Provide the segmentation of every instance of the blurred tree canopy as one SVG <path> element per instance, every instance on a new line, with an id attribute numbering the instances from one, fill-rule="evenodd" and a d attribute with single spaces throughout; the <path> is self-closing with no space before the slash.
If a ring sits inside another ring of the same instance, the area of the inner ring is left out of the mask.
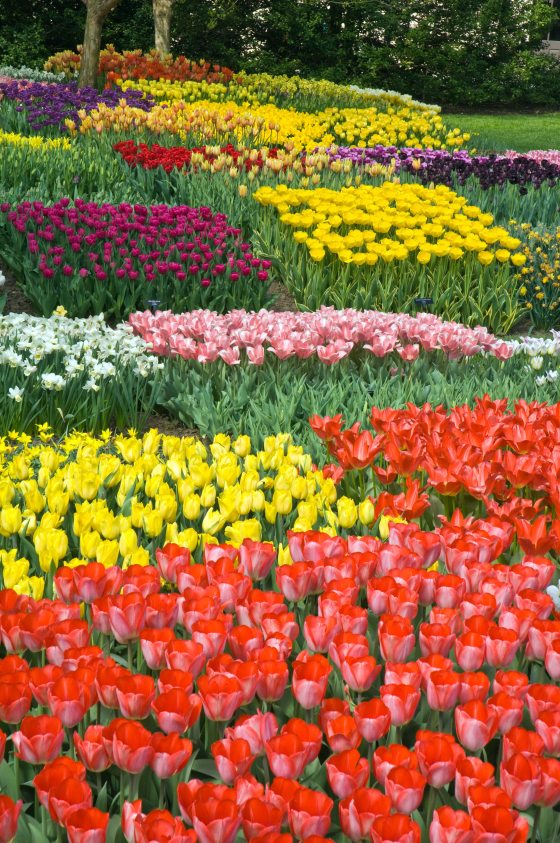
<path id="1" fill-rule="evenodd" d="M 286 73 L 399 90 L 426 101 L 465 105 L 553 105 L 560 102 L 560 62 L 539 50 L 556 14 L 547 0 L 382 0 L 175 0 L 171 29 L 172 52 L 194 59 L 203 58 L 240 70 Z M 0 64 L 33 64 L 38 66 L 55 51 L 75 48 L 83 36 L 85 9 L 82 0 L 29 0 L 25 3 L 0 0 Z M 151 49 L 155 43 L 151 0 L 123 0 L 104 22 L 103 43 L 113 43 L 117 49 Z"/>

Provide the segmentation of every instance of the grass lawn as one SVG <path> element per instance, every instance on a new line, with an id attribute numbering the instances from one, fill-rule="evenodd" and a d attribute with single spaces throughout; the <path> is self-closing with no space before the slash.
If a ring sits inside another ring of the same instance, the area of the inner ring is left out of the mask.
<path id="1" fill-rule="evenodd" d="M 473 138 L 472 144 L 478 151 L 500 151 L 508 149 L 524 152 L 534 149 L 560 149 L 560 112 L 541 114 L 452 114 L 444 115 L 447 124 L 479 136 Z"/>

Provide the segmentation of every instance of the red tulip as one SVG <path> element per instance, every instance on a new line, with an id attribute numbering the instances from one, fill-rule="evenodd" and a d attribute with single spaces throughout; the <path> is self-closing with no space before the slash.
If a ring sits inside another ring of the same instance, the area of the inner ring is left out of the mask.
<path id="1" fill-rule="evenodd" d="M 434 811 L 429 829 L 430 843 L 474 843 L 474 833 L 469 815 L 462 811 L 456 811 L 447 805 Z"/>
<path id="2" fill-rule="evenodd" d="M 502 755 L 502 760 L 506 761 L 514 754 L 519 753 L 529 756 L 544 754 L 544 742 L 536 732 L 530 731 L 520 727 L 514 727 L 503 736 Z"/>
<path id="3" fill-rule="evenodd" d="M 20 672 L 4 675 L 0 684 L 0 721 L 11 724 L 20 723 L 30 709 L 32 701 L 32 692 L 26 675 Z"/>
<path id="4" fill-rule="evenodd" d="M 253 580 L 262 580 L 268 575 L 276 558 L 276 550 L 273 544 L 268 542 L 256 542 L 250 539 L 244 539 L 238 549 L 239 559 L 239 571 Z"/>
<path id="5" fill-rule="evenodd" d="M 309 615 L 305 618 L 303 630 L 306 643 L 309 649 L 313 652 L 324 653 L 328 651 L 330 645 L 335 637 L 340 631 L 340 621 L 337 616 L 327 617 Z"/>
<path id="6" fill-rule="evenodd" d="M 361 737 L 355 721 L 353 717 L 349 715 L 340 715 L 327 722 L 325 732 L 329 746 L 333 752 L 341 752 L 358 747 L 361 742 Z"/>
<path id="7" fill-rule="evenodd" d="M 318 756 L 321 749 L 322 741 L 322 734 L 320 729 L 313 724 L 309 724 L 298 718 L 292 718 L 282 727 L 281 734 L 289 734 L 296 735 L 302 743 L 306 752 L 306 765 L 312 763 Z M 263 717 L 274 715 L 259 715 Z"/>
<path id="8" fill-rule="evenodd" d="M 458 664 L 463 670 L 470 671 L 475 671 L 480 669 L 484 662 L 485 656 L 485 637 L 477 633 L 470 632 L 466 632 L 455 640 L 455 654 Z"/>
<path id="9" fill-rule="evenodd" d="M 258 662 L 259 672 L 256 689 L 257 696 L 262 700 L 266 702 L 270 702 L 280 700 L 284 693 L 289 679 L 289 671 L 287 663 L 282 659 L 275 659 L 263 660 Z"/>
<path id="10" fill-rule="evenodd" d="M 249 770 L 254 759 L 249 743 L 242 738 L 232 739 L 228 738 L 214 742 L 211 746 L 211 750 L 219 775 L 225 784 L 231 784 L 238 778 L 243 775 Z"/>
<path id="11" fill-rule="evenodd" d="M 519 815 L 516 811 L 502 807 L 493 807 L 487 808 L 477 807 L 473 809 L 471 816 L 473 829 L 475 833 L 475 840 L 482 840 L 489 843 L 523 843 L 527 840 L 529 828 L 527 821 Z"/>
<path id="12" fill-rule="evenodd" d="M 117 709 L 118 707 L 117 692 L 117 682 L 121 677 L 130 675 L 130 672 L 124 667 L 117 665 L 112 665 L 106 666 L 100 665 L 97 671 L 95 682 L 95 687 L 99 700 L 106 708 Z"/>
<path id="13" fill-rule="evenodd" d="M 307 763 L 307 750 L 304 744 L 297 735 L 286 733 L 271 738 L 264 747 L 268 763 L 273 776 L 289 779 L 299 779 Z"/>
<path id="14" fill-rule="evenodd" d="M 177 689 L 182 690 L 189 694 L 193 691 L 193 677 L 188 671 L 176 670 L 165 668 L 160 671 L 157 685 L 158 693 L 162 694 L 168 691 Z"/>
<path id="15" fill-rule="evenodd" d="M 108 616 L 111 633 L 119 643 L 124 644 L 139 637 L 145 625 L 146 603 L 145 599 L 139 591 L 113 596 L 108 603 Z"/>
<path id="16" fill-rule="evenodd" d="M 86 777 L 86 771 L 84 765 L 67 757 L 61 756 L 46 764 L 38 774 L 34 777 L 33 782 L 38 797 L 41 804 L 48 809 L 48 797 L 51 790 L 54 786 L 64 779 L 70 778 L 85 781 Z"/>
<path id="17" fill-rule="evenodd" d="M 391 769 L 402 766 L 411 769 L 417 769 L 418 763 L 416 755 L 401 744 L 391 744 L 391 745 L 378 747 L 373 754 L 373 768 L 376 779 L 382 787 L 385 787 L 386 778 Z"/>
<path id="18" fill-rule="evenodd" d="M 419 807 L 422 801 L 426 784 L 426 779 L 416 770 L 412 770 L 405 767 L 395 767 L 389 771 L 385 780 L 385 788 L 387 796 L 391 799 L 392 807 L 396 812 L 401 813 L 410 814 Z"/>
<path id="19" fill-rule="evenodd" d="M 364 702 L 358 704 L 354 711 L 354 717 L 357 728 L 361 736 L 369 743 L 373 743 L 377 741 L 389 731 L 391 724 L 391 712 L 383 700 L 374 698 L 374 699 Z"/>
<path id="20" fill-rule="evenodd" d="M 429 738 L 417 741 L 416 746 L 416 752 L 418 759 L 418 765 L 421 772 L 426 778 L 430 785 L 437 788 L 444 786 L 454 779 L 458 760 L 464 756 L 464 752 L 460 748 L 452 739 L 448 740 L 443 736 L 434 736 Z"/>
<path id="21" fill-rule="evenodd" d="M 151 742 L 151 735 L 141 724 L 134 721 L 124 721 L 117 726 L 112 736 L 112 755 L 114 763 L 122 770 L 132 774 L 140 773 L 151 761 L 153 754 Z"/>
<path id="22" fill-rule="evenodd" d="M 494 769 L 493 765 L 478 758 L 474 757 L 465 757 L 457 762 L 455 778 L 455 797 L 459 803 L 466 805 L 470 788 L 476 785 L 481 785 L 484 787 L 490 787 L 494 785 Z"/>
<path id="23" fill-rule="evenodd" d="M 160 729 L 167 734 L 174 732 L 181 734 L 188 730 L 198 721 L 202 707 L 202 699 L 196 694 L 190 694 L 179 688 L 162 693 L 153 701 L 151 706 L 154 713 Z"/>
<path id="24" fill-rule="evenodd" d="M 292 681 L 292 692 L 298 703 L 305 709 L 310 709 L 319 705 L 325 694 L 331 668 L 327 660 L 322 655 L 312 655 L 306 663 L 302 661 L 294 663 Z"/>
<path id="25" fill-rule="evenodd" d="M 513 630 L 500 627 L 492 627 L 489 632 L 486 642 L 486 661 L 490 667 L 504 668 L 509 666 L 515 657 L 520 644 L 519 636 Z"/>
<path id="26" fill-rule="evenodd" d="M 305 787 L 300 787 L 291 800 L 288 807 L 288 821 L 291 832 L 298 840 L 304 840 L 313 835 L 325 836 L 330 828 L 331 820 L 331 813 L 333 806 L 333 801 L 323 793 L 309 789 Z"/>
<path id="27" fill-rule="evenodd" d="M 85 731 L 82 739 L 78 732 L 74 732 L 72 736 L 77 756 L 88 770 L 98 773 L 108 769 L 111 764 L 111 760 L 107 752 L 102 738 L 103 726 L 91 724 Z"/>
<path id="28" fill-rule="evenodd" d="M 200 676 L 198 680 L 198 688 L 206 716 L 210 720 L 223 722 L 229 720 L 241 705 L 243 700 L 243 690 L 240 682 L 236 677 L 219 674 L 215 674 L 210 677 L 206 675 Z"/>
<path id="29" fill-rule="evenodd" d="M 522 721 L 524 708 L 523 701 L 504 692 L 500 692 L 491 697 L 488 701 L 488 707 L 497 718 L 497 726 L 498 730 L 502 735 L 508 732 L 513 728 L 520 725 Z"/>
<path id="30" fill-rule="evenodd" d="M 532 722 L 533 722 L 545 711 L 557 710 L 560 706 L 560 687 L 553 685 L 548 685 L 534 684 L 529 687 L 526 697 L 526 702 Z"/>
<path id="31" fill-rule="evenodd" d="M 488 694 L 490 687 L 490 681 L 484 672 L 469 673 L 465 672 L 459 676 L 460 681 L 459 700 L 459 704 L 465 704 L 471 701 L 476 700 L 484 701 Z"/>
<path id="32" fill-rule="evenodd" d="M 381 816 L 385 816 L 390 813 L 391 805 L 390 799 L 374 788 L 358 788 L 350 795 L 339 802 L 339 819 L 342 832 L 354 842 L 369 837 L 374 820 Z"/>
<path id="33" fill-rule="evenodd" d="M 116 681 L 116 694 L 119 708 L 123 716 L 129 719 L 144 719 L 149 715 L 151 706 L 155 698 L 155 684 L 152 677 L 140 674 L 124 676 Z"/>
<path id="34" fill-rule="evenodd" d="M 495 675 L 493 685 L 494 695 L 501 691 L 524 700 L 529 686 L 529 678 L 526 674 L 515 671 L 510 671 L 498 670 Z"/>
<path id="35" fill-rule="evenodd" d="M 242 824 L 243 832 L 247 840 L 252 840 L 271 833 L 279 833 L 282 825 L 283 815 L 283 811 L 272 803 L 255 798 L 246 801 L 241 808 Z"/>
<path id="36" fill-rule="evenodd" d="M 156 733 L 151 736 L 151 745 L 153 752 L 150 762 L 150 766 L 159 779 L 164 779 L 169 778 L 184 768 L 188 762 L 192 754 L 192 744 L 190 740 L 181 737 L 176 733 L 165 735 Z"/>
<path id="37" fill-rule="evenodd" d="M 552 758 L 539 758 L 538 760 L 541 776 L 541 792 L 539 802 L 546 807 L 554 807 L 560 800 L 560 760 Z"/>
<path id="38" fill-rule="evenodd" d="M 48 809 L 51 817 L 55 823 L 64 824 L 66 814 L 71 810 L 81 808 L 91 808 L 93 799 L 91 788 L 86 782 L 79 779 L 69 778 L 65 778 L 52 786 L 48 794 Z"/>
<path id="39" fill-rule="evenodd" d="M 204 650 L 201 644 L 191 640 L 176 640 L 168 645 L 165 656 L 166 663 L 168 668 L 186 671 L 190 673 L 194 679 L 197 677 L 203 668 L 206 661 Z"/>
<path id="40" fill-rule="evenodd" d="M 398 663 L 386 662 L 384 677 L 386 685 L 395 684 L 402 684 L 411 685 L 418 690 L 421 688 L 421 683 L 422 679 L 419 665 L 417 661 L 412 662 Z"/>
<path id="41" fill-rule="evenodd" d="M 380 688 L 380 697 L 382 701 L 389 710 L 391 715 L 391 723 L 395 726 L 400 726 L 410 722 L 414 715 L 420 701 L 420 692 L 411 685 L 398 684 L 396 685 L 385 685 Z"/>
<path id="42" fill-rule="evenodd" d="M 371 837 L 372 843 L 420 843 L 421 837 L 420 826 L 404 814 L 397 813 L 390 816 L 379 817 L 373 822 L 371 830 Z"/>
<path id="43" fill-rule="evenodd" d="M 543 742 L 545 750 L 549 754 L 557 756 L 560 755 L 560 710 L 554 711 L 544 711 L 534 722 L 535 730 Z"/>
<path id="44" fill-rule="evenodd" d="M 451 650 L 455 641 L 456 636 L 447 624 L 433 623 L 422 623 L 419 628 L 419 638 L 420 650 L 423 657 L 435 653 L 447 656 Z"/>
<path id="45" fill-rule="evenodd" d="M 533 804 L 539 801 L 542 793 L 542 787 L 540 767 L 534 757 L 527 756 L 516 752 L 501 764 L 500 773 L 502 787 L 511 798 L 514 806 L 520 810 L 526 810 Z"/>
<path id="46" fill-rule="evenodd" d="M 243 715 L 236 721 L 233 727 L 230 727 L 225 730 L 225 737 L 235 739 L 242 738 L 248 742 L 251 749 L 251 753 L 256 756 L 264 752 L 264 744 L 278 733 L 278 724 L 274 713 L 266 713 L 258 712 L 253 715 Z"/>
<path id="47" fill-rule="evenodd" d="M 262 633 L 259 629 L 252 627 L 241 625 L 232 629 L 228 636 L 228 642 L 229 648 L 234 658 L 246 661 L 252 651 L 261 649 L 264 644 L 264 638 Z"/>
<path id="48" fill-rule="evenodd" d="M 349 656 L 341 662 L 340 668 L 343 679 L 354 692 L 362 693 L 367 690 L 373 685 L 381 670 L 381 666 L 377 664 L 376 659 L 372 656 L 367 655 L 360 657 L 355 657 Z"/>
<path id="49" fill-rule="evenodd" d="M 461 677 L 457 674 L 450 670 L 437 670 L 431 672 L 427 679 L 426 686 L 427 700 L 429 705 L 433 710 L 448 711 L 454 708 L 458 701 L 461 682 Z"/>
<path id="50" fill-rule="evenodd" d="M 129 839 L 134 843 L 159 843 L 159 841 L 166 841 L 166 843 L 196 843 L 196 834 L 191 830 L 187 830 L 179 818 L 174 817 L 171 813 L 165 810 L 157 809 L 146 815 L 140 812 L 134 814 L 132 833 Z"/>
<path id="51" fill-rule="evenodd" d="M 474 700 L 456 708 L 454 713 L 456 730 L 459 741 L 465 748 L 473 752 L 478 752 L 491 741 L 497 730 L 497 716 L 491 707 L 478 700 Z"/>
<path id="52" fill-rule="evenodd" d="M 21 799 L 14 803 L 10 797 L 5 795 L 0 795 L 0 843 L 9 843 L 15 839 L 17 831 L 19 818 L 23 804 Z"/>
<path id="53" fill-rule="evenodd" d="M 64 739 L 64 732 L 62 724 L 58 718 L 45 715 L 26 717 L 22 720 L 19 731 L 12 733 L 12 739 L 18 758 L 33 764 L 44 764 L 51 761 L 59 755 Z"/>
<path id="54" fill-rule="evenodd" d="M 332 791 L 339 798 L 344 798 L 350 795 L 357 789 L 365 786 L 369 776 L 369 765 L 366 759 L 361 757 L 356 749 L 352 749 L 331 756 L 326 762 L 327 778 Z"/>
<path id="55" fill-rule="evenodd" d="M 385 661 L 398 662 L 405 662 L 413 651 L 415 644 L 414 628 L 411 621 L 407 618 L 402 618 L 397 615 L 383 615 L 380 620 L 378 630 L 379 641 L 382 655 Z"/>
<path id="56" fill-rule="evenodd" d="M 194 829 L 199 843 L 233 843 L 241 823 L 241 819 L 237 806 L 231 801 L 212 798 L 203 800 L 195 798 L 192 817 Z"/>
<path id="57" fill-rule="evenodd" d="M 190 552 L 188 549 L 172 543 L 168 543 L 162 548 L 158 548 L 155 553 L 157 565 L 162 578 L 174 584 L 177 584 L 177 571 L 180 566 L 190 566 L 191 560 Z"/>
<path id="58" fill-rule="evenodd" d="M 143 630 L 140 635 L 140 643 L 143 657 L 147 665 L 150 670 L 160 670 L 167 663 L 165 658 L 167 648 L 170 643 L 175 640 L 175 635 L 172 629 L 165 628 L 148 628 Z"/>

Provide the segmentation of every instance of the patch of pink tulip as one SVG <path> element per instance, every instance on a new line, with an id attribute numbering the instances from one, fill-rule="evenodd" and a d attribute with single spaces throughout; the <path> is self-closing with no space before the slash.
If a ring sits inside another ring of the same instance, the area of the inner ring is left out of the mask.
<path id="1" fill-rule="evenodd" d="M 163 356 L 177 356 L 207 364 L 219 359 L 230 365 L 240 364 L 243 355 L 250 364 L 262 365 L 267 351 L 282 360 L 297 357 L 301 359 L 315 355 L 323 362 L 330 365 L 341 360 L 357 349 L 381 358 L 394 353 L 405 361 L 414 361 L 422 351 L 429 352 L 442 351 L 450 360 L 485 353 L 502 360 L 512 357 L 512 348 L 482 327 L 472 329 L 457 323 L 444 322 L 433 314 L 422 313 L 415 316 L 371 311 L 340 310 L 324 307 L 313 313 L 234 310 L 222 316 L 208 309 L 175 315 L 169 311 L 152 313 L 140 312 L 130 315 L 130 321 L 135 332 L 151 345 L 154 353 Z"/>

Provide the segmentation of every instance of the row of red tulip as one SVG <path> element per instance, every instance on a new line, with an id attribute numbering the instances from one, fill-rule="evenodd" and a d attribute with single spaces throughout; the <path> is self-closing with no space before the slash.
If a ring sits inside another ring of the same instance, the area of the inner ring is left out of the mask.
<path id="1" fill-rule="evenodd" d="M 201 564 L 194 564 L 187 550 L 171 544 L 157 552 L 155 567 L 106 568 L 98 563 L 60 569 L 54 576 L 55 598 L 37 601 L 6 589 L 0 592 L 0 635 L 8 653 L 0 664 L 0 719 L 11 732 L 7 742 L 21 782 L 32 778 L 45 828 L 64 827 L 71 841 L 105 842 L 117 803 L 126 840 L 232 842 L 238 833 L 260 841 L 308 840 L 342 834 L 354 840 L 419 842 L 424 822 L 431 843 L 523 843 L 532 825 L 549 829 L 560 795 L 560 629 L 552 598 L 546 593 L 556 570 L 551 558 L 521 554 L 525 533 L 514 518 L 468 519 L 457 512 L 436 531 L 422 531 L 417 524 L 392 522 L 387 543 L 373 536 L 334 537 L 324 533 L 287 533 L 291 564 L 278 564 L 273 546 L 247 540 L 239 547 L 207 544 Z M 0 800 L 0 842 L 11 840 L 30 786 L 20 784 L 20 802 Z M 28 811 L 19 822 L 40 821 Z M 511 564 L 495 561 L 507 553 Z"/>

